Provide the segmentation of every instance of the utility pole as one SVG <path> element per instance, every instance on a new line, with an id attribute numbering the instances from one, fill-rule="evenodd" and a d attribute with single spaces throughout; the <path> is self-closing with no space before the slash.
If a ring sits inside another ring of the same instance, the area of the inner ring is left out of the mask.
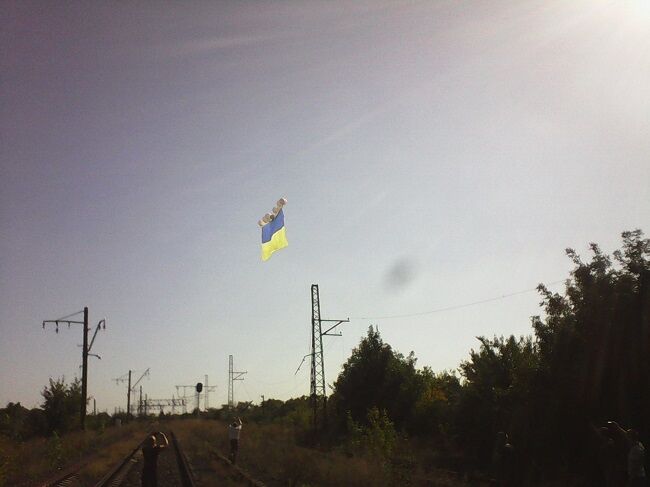
<path id="1" fill-rule="evenodd" d="M 317 284 L 312 284 L 311 289 L 312 317 L 312 329 L 311 340 L 312 344 L 311 363 L 310 392 L 310 400 L 312 408 L 312 417 L 314 433 L 318 431 L 321 421 L 324 428 L 327 424 L 327 397 L 324 366 L 323 341 L 322 336 L 342 336 L 342 333 L 330 333 L 341 324 L 345 322 L 349 322 L 349 318 L 344 320 L 331 320 L 321 319 L 319 295 L 319 289 Z M 321 325 L 324 322 L 331 322 L 335 323 L 323 332 Z"/>
<path id="2" fill-rule="evenodd" d="M 229 385 L 228 394 L 228 405 L 229 409 L 234 409 L 234 380 L 244 380 L 243 375 L 247 373 L 247 371 L 239 372 L 233 370 L 233 356 L 229 354 L 229 374 L 228 387 Z"/>
<path id="3" fill-rule="evenodd" d="M 117 384 L 122 383 L 128 381 L 127 396 L 127 408 L 126 413 L 128 419 L 131 415 L 131 394 L 135 392 L 135 389 L 144 377 L 149 377 L 150 368 L 147 368 L 144 372 L 135 383 L 132 384 L 132 374 L 133 370 L 130 369 L 127 374 L 117 378 L 113 379 Z M 138 408 L 138 414 L 141 412 Z"/>
<path id="4" fill-rule="evenodd" d="M 81 429 L 85 431 L 85 423 L 87 404 L 88 400 L 87 393 L 88 371 L 88 356 L 93 356 L 101 360 L 100 355 L 92 354 L 90 352 L 98 332 L 102 327 L 106 329 L 106 319 L 102 319 L 98 323 L 89 345 L 88 341 L 89 323 L 88 307 L 84 307 L 83 311 L 79 311 L 59 319 L 51 320 L 43 320 L 42 325 L 44 330 L 46 324 L 55 324 L 56 328 L 56 333 L 58 333 L 60 323 L 67 324 L 69 329 L 71 324 L 78 324 L 83 325 L 82 365 L 82 395 L 80 409 L 80 421 Z M 83 321 L 70 320 L 69 318 L 83 313 Z"/>
<path id="5" fill-rule="evenodd" d="M 82 352 L 82 395 L 81 418 L 81 426 L 82 430 L 85 430 L 85 418 L 86 414 L 87 400 L 88 360 L 88 308 L 84 307 L 83 339 Z"/>
<path id="6" fill-rule="evenodd" d="M 179 406 L 184 406 L 185 404 L 185 399 L 183 398 L 175 398 L 173 394 L 172 393 L 171 405 L 172 411 L 172 415 L 176 415 L 176 407 Z"/>
<path id="7" fill-rule="evenodd" d="M 177 394 L 181 399 L 180 392 L 181 387 L 183 390 L 183 394 L 182 398 L 183 400 L 182 404 L 183 408 L 183 414 L 187 413 L 187 405 L 189 396 L 186 391 L 188 388 L 196 393 L 196 384 L 192 385 L 176 385 Z"/>
<path id="8" fill-rule="evenodd" d="M 206 412 L 208 411 L 209 407 L 209 392 L 211 392 L 216 391 L 217 387 L 218 386 L 208 386 L 208 376 L 206 373 L 203 389 L 205 391 L 204 398 L 204 408 Z"/>
<path id="9" fill-rule="evenodd" d="M 203 389 L 203 384 L 199 382 L 200 383 L 197 383 L 195 387 L 196 395 L 196 415 L 198 419 L 200 416 L 200 394 Z"/>
<path id="10" fill-rule="evenodd" d="M 131 396 L 131 384 L 132 372 L 133 371 L 129 370 L 128 375 L 128 379 L 127 400 L 127 419 L 130 418 L 131 412 L 130 404 Z"/>

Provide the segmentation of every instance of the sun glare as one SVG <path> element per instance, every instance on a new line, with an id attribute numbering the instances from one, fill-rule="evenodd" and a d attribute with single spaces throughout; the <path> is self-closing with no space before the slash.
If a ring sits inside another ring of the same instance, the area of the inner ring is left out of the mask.
<path id="1" fill-rule="evenodd" d="M 629 14 L 633 15 L 641 20 L 650 20 L 650 0 L 628 0 L 623 2 Z"/>

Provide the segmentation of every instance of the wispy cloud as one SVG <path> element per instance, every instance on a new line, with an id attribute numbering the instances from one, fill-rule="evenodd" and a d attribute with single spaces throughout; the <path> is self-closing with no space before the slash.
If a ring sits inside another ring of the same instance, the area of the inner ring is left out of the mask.
<path id="1" fill-rule="evenodd" d="M 162 54 L 171 57 L 196 55 L 203 54 L 235 48 L 261 44 L 275 40 L 287 38 L 291 35 L 287 33 L 267 33 L 269 34 L 228 36 L 215 36 L 188 40 L 180 43 L 176 42 L 172 45 L 167 44 L 162 47 Z"/>

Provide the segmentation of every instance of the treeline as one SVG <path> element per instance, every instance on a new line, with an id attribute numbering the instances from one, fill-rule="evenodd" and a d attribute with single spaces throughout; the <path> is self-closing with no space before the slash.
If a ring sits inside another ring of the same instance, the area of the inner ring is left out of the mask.
<path id="1" fill-rule="evenodd" d="M 417 368 L 415 353 L 404 356 L 383 341 L 378 330 L 371 327 L 343 367 L 328 403 L 329 441 L 348 447 L 351 453 L 370 450 L 390 455 L 399 438 L 404 436 L 425 442 L 428 448 L 436 450 L 435 458 L 440 467 L 490 472 L 499 432 L 506 433 L 513 448 L 514 484 L 535 485 L 545 481 L 574 482 L 596 485 L 602 480 L 600 450 L 602 439 L 597 428 L 612 420 L 639 431 L 642 441 L 650 437 L 650 242 L 640 230 L 622 233 L 622 248 L 608 256 L 595 244 L 591 244 L 591 255 L 585 261 L 572 249 L 565 250 L 574 265 L 562 294 L 550 292 L 544 285 L 539 285 L 543 314 L 532 318 L 533 335 L 526 337 L 479 337 L 480 345 L 456 371 L 433 372 L 429 367 Z M 274 418 L 309 427 L 309 400 L 305 397 L 291 402 L 266 401 L 266 412 L 257 406 L 248 411 L 259 420 Z"/>
<path id="2" fill-rule="evenodd" d="M 591 486 L 602 475 L 598 470 L 600 440 L 597 427 L 610 419 L 639 431 L 642 440 L 650 437 L 650 242 L 640 230 L 622 233 L 622 247 L 611 256 L 604 254 L 596 244 L 591 244 L 591 257 L 585 261 L 572 249 L 565 250 L 574 265 L 563 294 L 550 292 L 543 284 L 539 288 L 544 315 L 532 317 L 533 337 L 480 337 L 480 347 L 461 363 L 458 372 L 435 373 L 427 367 L 418 370 L 413 352 L 406 357 L 392 349 L 373 327 L 353 352 L 334 385 L 335 391 L 330 401 L 330 415 L 336 418 L 338 431 L 353 435 L 356 427 L 377 429 L 378 421 L 410 436 L 430 439 L 435 447 L 447 453 L 448 462 L 460 454 L 466 468 L 489 470 L 498 433 L 504 431 L 513 447 L 516 483 L 534 485 L 544 480 L 580 478 Z"/>
<path id="3" fill-rule="evenodd" d="M 565 250 L 574 265 L 562 294 L 550 292 L 543 284 L 538 286 L 543 314 L 532 318 L 533 336 L 479 337 L 480 346 L 454 371 L 433 372 L 429 367 L 418 368 L 415 354 L 403 355 L 384 342 L 378 330 L 372 327 L 350 356 L 333 386 L 334 391 L 328 402 L 328 426 L 319 439 L 345 449 L 351 454 L 372 453 L 390 459 L 402 439 L 408 438 L 435 452 L 431 457 L 438 467 L 493 475 L 495 447 L 506 435 L 511 449 L 512 485 L 538 485 L 545 482 L 556 482 L 560 485 L 601 485 L 604 479 L 602 449 L 606 439 L 598 428 L 610 420 L 639 431 L 642 442 L 650 438 L 650 240 L 639 230 L 622 233 L 622 248 L 607 256 L 596 244 L 590 244 L 591 254 L 585 261 L 572 249 Z M 266 400 L 262 406 L 244 405 L 238 413 L 257 421 L 278 421 L 296 426 L 306 440 L 310 425 L 310 405 L 307 396 L 289 401 Z M 230 413 L 223 411 L 219 415 L 227 418 Z"/>
<path id="4" fill-rule="evenodd" d="M 82 399 L 81 390 L 81 382 L 77 377 L 68 384 L 63 377 L 56 380 L 50 379 L 49 384 L 41 392 L 43 402 L 40 408 L 27 409 L 19 403 L 9 402 L 5 408 L 0 408 L 0 434 L 18 441 L 22 441 L 37 437 L 49 436 L 55 433 L 61 435 L 80 428 L 79 413 Z M 89 416 L 87 423 L 89 429 L 103 428 L 110 420 L 110 416 L 104 412 L 94 416 Z"/>

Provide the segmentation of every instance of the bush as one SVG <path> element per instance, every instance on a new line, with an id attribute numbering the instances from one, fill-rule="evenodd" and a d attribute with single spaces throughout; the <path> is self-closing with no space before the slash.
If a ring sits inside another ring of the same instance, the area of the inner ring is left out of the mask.
<path id="1" fill-rule="evenodd" d="M 43 406 L 49 434 L 55 432 L 63 433 L 79 427 L 79 413 L 82 401 L 80 380 L 77 377 L 71 384 L 66 384 L 63 378 L 55 380 L 49 379 L 49 387 L 45 387 L 42 393 L 44 400 Z"/>

